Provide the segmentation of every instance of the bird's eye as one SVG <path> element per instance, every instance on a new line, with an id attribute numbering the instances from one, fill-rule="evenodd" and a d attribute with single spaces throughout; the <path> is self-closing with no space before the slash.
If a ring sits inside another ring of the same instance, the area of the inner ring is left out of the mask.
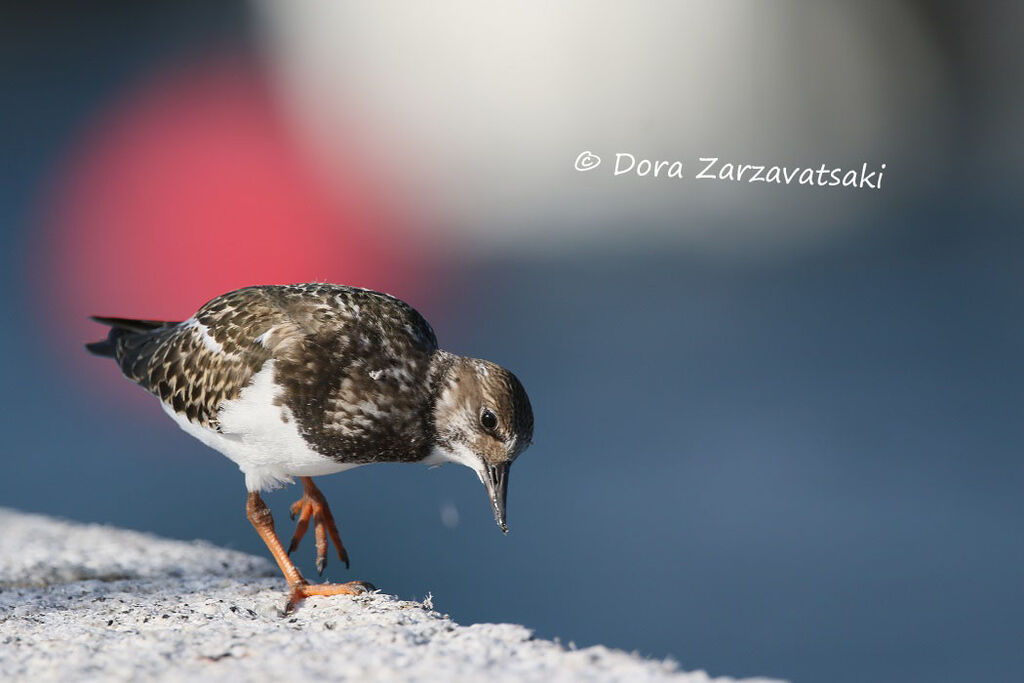
<path id="1" fill-rule="evenodd" d="M 485 408 L 482 412 L 480 418 L 480 423 L 485 430 L 492 431 L 497 427 L 498 421 L 496 415 L 489 409 Z"/>

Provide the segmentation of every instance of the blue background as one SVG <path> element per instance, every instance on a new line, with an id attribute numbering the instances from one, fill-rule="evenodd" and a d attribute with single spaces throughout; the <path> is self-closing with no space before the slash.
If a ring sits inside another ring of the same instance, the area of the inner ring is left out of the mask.
<path id="1" fill-rule="evenodd" d="M 1019 192 L 1008 177 L 966 192 L 953 178 L 944 190 L 895 210 L 879 225 L 778 261 L 708 260 L 677 253 L 591 251 L 572 258 L 484 258 L 463 263 L 456 277 L 457 301 L 443 307 L 399 291 L 431 320 L 445 349 L 495 360 L 515 370 L 531 394 L 537 423 L 535 445 L 512 468 L 507 538 L 496 530 L 483 490 L 468 469 L 374 465 L 321 481 L 353 560 L 351 573 L 330 562 L 330 580 L 366 579 L 406 599 L 434 595 L 436 607 L 463 622 L 511 620 L 580 646 L 598 643 L 679 661 L 715 674 L 780 676 L 797 680 L 1021 680 L 1024 471 L 1020 459 L 1024 282 Z M 157 408 L 123 421 L 85 385 L 73 381 L 38 337 L 55 328 L 46 311 L 29 310 L 31 199 L 81 119 L 124 81 L 159 61 L 213 42 L 246 41 L 248 11 L 239 5 L 155 4 L 88 12 L 67 7 L 61 20 L 23 12 L 4 46 L 0 186 L 4 387 L 0 505 L 266 553 L 244 516 L 244 486 L 235 465 L 182 434 Z M 293 488 L 267 496 L 282 530 L 290 529 L 285 508 L 298 494 Z M 461 522 L 453 529 L 442 524 L 440 509 L 454 505 Z M 313 572 L 310 540 L 297 553 L 307 574 Z M 126 383 L 119 389 L 142 401 L 142 392 Z"/>

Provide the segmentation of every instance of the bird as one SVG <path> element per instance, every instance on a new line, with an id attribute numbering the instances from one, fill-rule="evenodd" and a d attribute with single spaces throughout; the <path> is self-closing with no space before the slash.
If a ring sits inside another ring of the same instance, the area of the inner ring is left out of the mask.
<path id="1" fill-rule="evenodd" d="M 187 433 L 237 463 L 247 488 L 246 516 L 271 553 L 289 586 L 285 614 L 311 595 L 358 595 L 376 588 L 366 581 L 310 584 L 290 559 L 312 522 L 314 528 L 316 568 L 321 577 L 327 562 L 328 537 L 347 569 L 350 561 L 329 506 L 313 478 L 373 463 L 402 462 L 438 465 L 454 462 L 471 468 L 483 483 L 498 527 L 507 534 L 506 507 L 510 466 L 533 440 L 533 411 L 524 386 L 512 372 L 492 362 L 440 350 L 433 327 L 412 306 L 389 294 L 357 287 L 324 283 L 249 286 L 213 298 L 186 320 L 176 322 L 93 316 L 92 320 L 110 327 L 106 339 L 85 345 L 91 354 L 115 359 L 123 375 L 157 398 L 165 412 Z M 287 551 L 276 533 L 273 518 L 260 493 L 294 482 L 298 477 L 304 493 L 289 509 L 297 523 Z"/>

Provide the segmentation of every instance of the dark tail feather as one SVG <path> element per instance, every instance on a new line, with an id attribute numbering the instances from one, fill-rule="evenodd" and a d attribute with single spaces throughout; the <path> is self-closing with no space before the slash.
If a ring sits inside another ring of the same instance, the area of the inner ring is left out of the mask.
<path id="1" fill-rule="evenodd" d="M 172 322 L 91 316 L 91 320 L 112 327 L 107 339 L 86 344 L 85 348 L 94 355 L 106 357 L 115 357 L 115 340 L 127 334 L 146 333 L 164 326 L 176 324 Z"/>
<path id="2" fill-rule="evenodd" d="M 96 322 L 113 327 L 135 332 L 146 332 L 167 325 L 177 323 L 170 323 L 166 321 L 146 320 L 106 317 L 92 316 L 89 318 Z"/>
<path id="3" fill-rule="evenodd" d="M 115 352 L 114 347 L 111 341 L 108 339 L 100 341 L 85 344 L 85 348 L 94 355 L 105 357 L 115 357 Z"/>

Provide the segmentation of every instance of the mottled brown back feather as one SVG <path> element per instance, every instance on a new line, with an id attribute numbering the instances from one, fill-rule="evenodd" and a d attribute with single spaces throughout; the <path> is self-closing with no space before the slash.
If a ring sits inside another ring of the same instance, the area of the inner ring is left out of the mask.
<path id="1" fill-rule="evenodd" d="M 413 382 L 421 385 L 430 355 L 438 348 L 434 332 L 420 314 L 400 300 L 381 293 L 346 286 L 315 284 L 247 287 L 208 301 L 189 321 L 144 331 L 125 329 L 112 340 L 115 357 L 124 374 L 188 419 L 212 429 L 218 429 L 217 412 L 225 401 L 235 399 L 268 360 L 277 360 L 275 380 L 285 388 L 285 398 L 306 436 L 320 452 L 333 455 L 347 445 L 337 441 L 351 435 L 350 418 L 359 420 L 362 400 L 390 392 L 383 404 L 402 403 L 402 395 L 410 393 Z M 400 373 L 365 382 L 367 368 L 352 370 L 367 358 L 376 358 L 382 370 L 412 363 L 408 383 Z M 393 439 L 381 440 L 376 450 L 391 448 L 390 443 L 409 434 L 399 426 L 391 426 Z"/>

